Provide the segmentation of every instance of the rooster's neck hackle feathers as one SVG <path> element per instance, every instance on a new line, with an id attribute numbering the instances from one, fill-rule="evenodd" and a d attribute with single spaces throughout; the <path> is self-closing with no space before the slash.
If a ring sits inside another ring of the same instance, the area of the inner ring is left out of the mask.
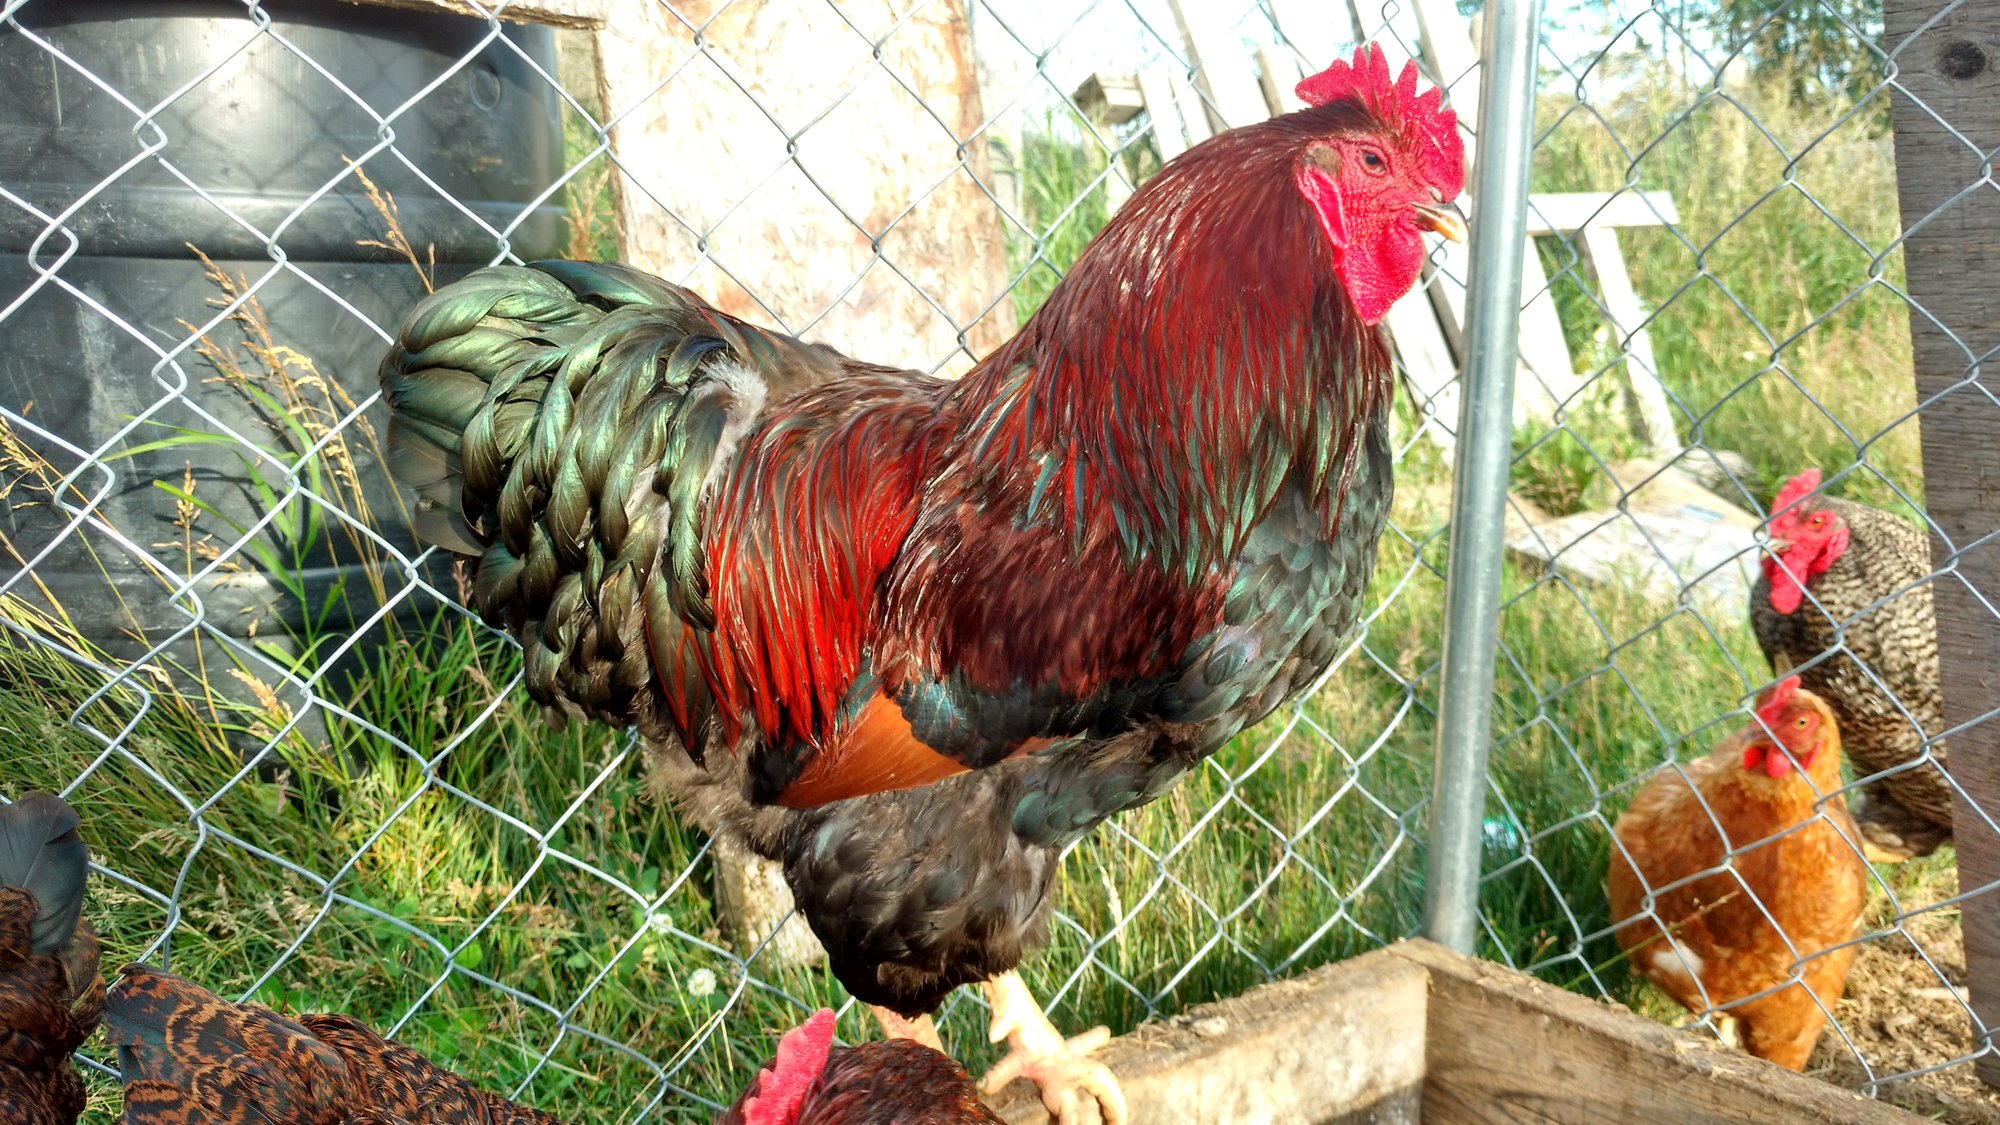
<path id="1" fill-rule="evenodd" d="M 1151 555 L 1191 577 L 1231 556 L 1287 475 L 1296 471 L 1317 497 L 1327 491 L 1363 420 L 1385 405 L 1391 388 L 1386 348 L 1379 334 L 1357 320 L 1340 286 L 1330 248 L 1292 182 L 1291 164 L 1309 139 L 1335 130 L 1375 128 L 1365 111 L 1348 101 L 1224 133 L 1178 157 L 1125 204 L 1014 340 L 964 379 L 955 393 L 969 418 L 961 448 L 969 465 L 998 459 L 1007 471 L 1032 473 L 1037 481 L 1028 521 L 1059 519 L 1080 533 L 1102 529 L 1122 540 L 1130 557 Z"/>

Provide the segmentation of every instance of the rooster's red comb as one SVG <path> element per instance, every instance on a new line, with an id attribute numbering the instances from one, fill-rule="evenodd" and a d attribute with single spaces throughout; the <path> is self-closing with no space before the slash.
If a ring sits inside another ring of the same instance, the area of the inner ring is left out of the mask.
<path id="1" fill-rule="evenodd" d="M 1383 125 L 1409 135 L 1423 159 L 1425 178 L 1447 201 L 1457 197 L 1464 185 L 1464 150 L 1454 111 L 1442 108 L 1442 91 L 1434 87 L 1419 95 L 1417 89 L 1418 76 L 1415 61 L 1407 62 L 1399 77 L 1391 82 L 1387 59 L 1379 44 L 1358 47 L 1352 61 L 1335 60 L 1326 70 L 1300 81 L 1295 89 L 1298 96 L 1313 107 L 1341 100 L 1358 101 Z"/>
<path id="2" fill-rule="evenodd" d="M 1770 688 L 1760 701 L 1756 714 L 1766 728 L 1774 732 L 1779 730 L 1785 712 L 1793 703 L 1800 687 L 1800 676 L 1789 675 Z"/>
<path id="3" fill-rule="evenodd" d="M 835 1016 L 832 1010 L 821 1008 L 801 1027 L 788 1032 L 781 1038 L 772 1064 L 759 1072 L 755 1088 L 757 1092 L 743 1102 L 743 1119 L 747 1125 L 791 1125 L 812 1085 L 826 1066 L 835 1029 Z"/>
<path id="4" fill-rule="evenodd" d="M 1782 511 L 1797 504 L 1819 487 L 1822 481 L 1822 471 L 1815 467 L 1801 472 L 1786 482 L 1773 501 L 1771 510 L 1775 513 Z"/>

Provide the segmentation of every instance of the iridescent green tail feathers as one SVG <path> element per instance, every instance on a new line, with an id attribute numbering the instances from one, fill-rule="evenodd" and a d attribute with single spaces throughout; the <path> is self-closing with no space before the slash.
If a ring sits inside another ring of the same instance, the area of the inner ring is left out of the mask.
<path id="1" fill-rule="evenodd" d="M 392 475 L 418 494 L 415 531 L 421 540 L 477 560 L 472 600 L 485 620 L 514 634 L 524 647 L 527 687 L 545 705 L 640 729 L 651 738 L 673 733 L 696 755 L 713 711 L 696 655 L 713 623 L 701 527 L 703 501 L 769 403 L 844 373 L 839 353 L 744 325 L 675 285 L 622 266 L 562 262 L 482 269 L 436 292 L 411 311 L 380 371 L 390 411 L 389 462 Z"/>

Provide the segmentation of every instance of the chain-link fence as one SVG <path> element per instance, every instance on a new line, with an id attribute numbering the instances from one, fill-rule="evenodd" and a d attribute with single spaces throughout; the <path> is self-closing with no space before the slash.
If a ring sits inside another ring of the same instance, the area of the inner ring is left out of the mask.
<path id="1" fill-rule="evenodd" d="M 662 808 L 643 746 L 604 728 L 547 726 L 522 695 L 517 648 L 462 610 L 467 575 L 409 538 L 404 500 L 384 479 L 375 366 L 398 319 L 428 288 L 489 262 L 561 255 L 634 261 L 746 315 L 874 360 L 957 373 L 1013 332 L 1135 183 L 1216 128 L 1281 108 L 1289 84 L 1367 36 L 1423 59 L 1463 103 L 1477 94 L 1474 41 L 1450 4 L 1341 13 L 1285 3 L 747 0 L 547 0 L 484 17 L 294 0 L 69 5 L 31 0 L 0 8 L 0 81 L 22 97 L 0 120 L 0 415 L 7 509 L 0 723 L 29 752 L 4 771 L 5 796 L 46 786 L 78 805 L 101 867 L 90 908 L 116 957 L 155 959 L 231 997 L 355 1014 L 485 1083 L 577 1120 L 706 1120 L 764 1061 L 774 1033 L 828 1002 L 851 1040 L 875 1030 L 758 892 L 760 875 Z M 1782 9 L 1557 6 L 1543 44 L 1523 359 L 1482 903 L 1484 954 L 1677 1020 L 1621 954 L 1603 888 L 1614 820 L 1661 766 L 1683 777 L 1771 679 L 1747 614 L 1764 515 L 1785 479 L 1818 465 L 1833 491 L 1918 522 L 1925 507 L 1881 29 L 1807 3 L 1824 55 L 1797 62 Z M 1398 495 L 1365 630 L 1322 683 L 1145 810 L 1109 824 L 1067 856 L 1049 948 L 1023 967 L 1059 1025 L 1119 1029 L 1416 932 L 1441 630 L 1463 259 L 1438 256 L 1426 289 L 1392 325 L 1412 392 L 1396 404 Z M 1955 858 L 1951 848 L 1870 875 L 1865 942 L 1811 1068 L 1839 1082 L 1947 1108 L 1985 1097 L 1966 1064 L 1985 1042 L 1966 1000 Z M 982 1062 L 984 1006 L 962 991 L 940 1016 L 948 1047 Z"/>
<path id="2" fill-rule="evenodd" d="M 1986 704 L 1969 697 L 1949 723 L 1941 703 L 1933 593 L 1948 635 L 1990 636 L 1994 623 L 1963 560 L 1995 528 L 1991 505 L 1954 525 L 1926 517 L 1925 465 L 1972 465 L 1939 446 L 1991 397 L 1979 387 L 1977 330 L 1905 275 L 1917 273 L 1924 226 L 1974 222 L 1992 185 L 1973 126 L 1930 77 L 1944 30 L 1982 13 L 1927 5 L 1888 35 L 1870 5 L 1734 3 L 1712 10 L 1628 4 L 1558 22 L 1543 44 L 1530 227 L 1557 231 L 1539 241 L 1547 285 L 1529 290 L 1554 309 L 1572 363 L 1536 383 L 1561 400 L 1552 425 L 1519 430 L 1509 546 L 1523 567 L 1511 575 L 1503 618 L 1490 808 L 1511 829 L 1481 891 L 1485 931 L 1499 958 L 1570 986 L 1621 997 L 1666 1018 L 1687 1018 L 1671 1003 L 1629 987 L 1636 967 L 1696 1007 L 1705 1023 L 1746 1042 L 1805 1036 L 1795 1055 L 1810 1071 L 1932 1113 L 1983 1120 L 1994 1104 L 1971 1064 L 1989 1050 L 1985 1027 L 1968 1002 L 1965 930 L 1979 926 L 1983 878 L 1961 880 L 1954 848 L 1924 854 L 1955 826 L 1971 872 L 1992 837 L 1990 816 L 1940 768 L 1948 729 L 1971 750 Z M 1751 719 L 1752 693 L 1789 669 L 1834 708 L 1848 771 L 1815 784 L 1814 815 L 1765 817 L 1697 763 Z M 1620 958 L 1604 905 L 1605 850 L 1637 868 L 1643 895 L 1617 927 L 1627 939 L 1671 933 Z M 1564 233 L 1565 192 L 1614 192 L 1590 201 L 1617 229 Z M 1928 385 L 1921 348 L 1912 378 L 1911 327 L 1935 326 L 1955 347 Z M 1936 160 L 1958 170 L 1926 203 L 1911 169 Z M 1833 837 L 1835 788 L 1860 818 L 1860 835 Z M 1962 479 L 1930 480 L 1931 511 L 1950 505 Z M 1858 933 L 1850 919 L 1858 885 L 1866 888 Z M 1847 838 L 1884 863 L 1863 868 Z M 1814 1015 L 1831 1021 L 1813 1047 Z M 1839 964 L 1853 957 L 1842 999 Z"/>

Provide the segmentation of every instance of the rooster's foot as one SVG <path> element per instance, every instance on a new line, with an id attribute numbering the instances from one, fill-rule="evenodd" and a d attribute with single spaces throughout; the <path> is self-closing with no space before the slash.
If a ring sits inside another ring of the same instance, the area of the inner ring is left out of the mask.
<path id="1" fill-rule="evenodd" d="M 1037 1086 L 1048 1111 L 1060 1125 L 1077 1125 L 1080 1120 L 1080 1095 L 1096 1099 L 1103 1125 L 1124 1125 L 1129 1116 L 1123 1092 L 1107 1065 L 1087 1057 L 1110 1041 L 1109 1029 L 1100 1026 L 1068 1040 L 1052 1025 L 1017 973 L 1009 971 L 986 982 L 985 989 L 992 1011 L 990 1040 L 1008 1042 L 1010 1051 L 983 1079 L 982 1089 L 991 1096 L 1015 1078 L 1026 1078 Z"/>

